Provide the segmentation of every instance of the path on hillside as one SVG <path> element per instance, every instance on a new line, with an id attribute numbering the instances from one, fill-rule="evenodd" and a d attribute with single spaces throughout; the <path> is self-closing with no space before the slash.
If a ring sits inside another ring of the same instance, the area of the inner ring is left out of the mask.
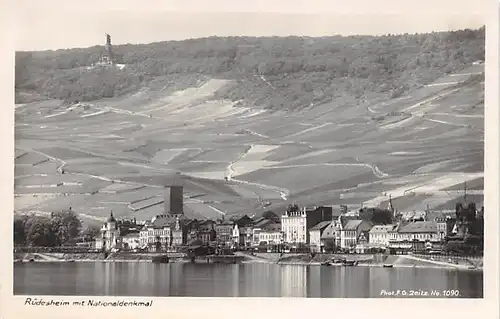
<path id="1" fill-rule="evenodd" d="M 381 171 L 376 165 L 364 163 L 314 163 L 312 164 L 307 164 L 285 165 L 276 165 L 268 167 L 270 168 L 294 168 L 305 167 L 328 166 L 357 166 L 370 168 L 375 176 L 379 178 L 385 178 L 390 176 L 390 175 Z"/>
<path id="2" fill-rule="evenodd" d="M 255 145 L 251 144 L 246 150 L 239 155 L 237 159 L 230 163 L 227 168 L 228 169 L 228 173 L 226 177 L 227 180 L 242 184 L 250 185 L 255 186 L 263 190 L 270 190 L 276 192 L 278 192 L 283 200 L 287 200 L 290 193 L 291 192 L 287 189 L 274 186 L 251 182 L 235 179 L 232 176 L 237 173 L 233 170 L 233 165 L 241 161 L 252 149 Z M 258 193 L 251 191 L 257 195 L 261 204 L 262 204 L 262 196 Z"/>

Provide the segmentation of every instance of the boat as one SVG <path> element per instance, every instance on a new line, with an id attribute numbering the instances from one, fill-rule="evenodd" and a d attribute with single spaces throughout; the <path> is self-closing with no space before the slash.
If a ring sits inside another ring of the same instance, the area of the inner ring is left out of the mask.
<path id="1" fill-rule="evenodd" d="M 393 268 L 393 265 L 391 264 L 384 264 L 383 267 L 386 268 Z"/>
<path id="2" fill-rule="evenodd" d="M 357 265 L 357 261 L 351 260 L 345 260 L 343 263 L 344 266 L 355 266 Z"/>
<path id="3" fill-rule="evenodd" d="M 152 258 L 152 262 L 155 263 L 169 263 L 169 260 L 168 255 L 163 255 L 159 256 L 155 256 Z"/>
<path id="4" fill-rule="evenodd" d="M 332 263 L 330 261 L 326 261 L 326 262 L 321 263 L 321 266 L 332 266 Z"/>

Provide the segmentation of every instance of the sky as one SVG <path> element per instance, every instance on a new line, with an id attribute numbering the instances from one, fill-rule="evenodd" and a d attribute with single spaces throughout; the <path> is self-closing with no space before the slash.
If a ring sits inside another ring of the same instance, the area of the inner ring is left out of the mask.
<path id="1" fill-rule="evenodd" d="M 444 0 L 386 0 L 382 1 L 364 0 L 315 0 L 301 1 L 269 0 L 265 1 L 205 0 L 162 1 L 156 0 L 129 1 L 125 0 L 88 0 L 84 1 L 74 0 L 61 1 L 57 0 L 19 0 L 13 3 L 15 14 L 13 30 L 16 50 L 39 50 L 84 47 L 104 44 L 104 33 L 112 34 L 113 44 L 143 43 L 213 36 L 285 36 L 290 35 L 323 36 L 336 35 L 417 33 L 482 27 L 485 23 L 485 14 L 487 6 L 486 1 Z"/>

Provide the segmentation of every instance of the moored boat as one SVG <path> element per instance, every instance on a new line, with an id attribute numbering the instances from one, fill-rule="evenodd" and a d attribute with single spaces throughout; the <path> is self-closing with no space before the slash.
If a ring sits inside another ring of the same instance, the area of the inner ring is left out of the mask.
<path id="1" fill-rule="evenodd" d="M 152 262 L 155 263 L 169 263 L 169 260 L 168 255 L 163 255 L 159 256 L 155 256 L 152 258 Z"/>
<path id="2" fill-rule="evenodd" d="M 357 265 L 357 261 L 351 260 L 345 260 L 343 263 L 344 266 L 355 266 Z"/>

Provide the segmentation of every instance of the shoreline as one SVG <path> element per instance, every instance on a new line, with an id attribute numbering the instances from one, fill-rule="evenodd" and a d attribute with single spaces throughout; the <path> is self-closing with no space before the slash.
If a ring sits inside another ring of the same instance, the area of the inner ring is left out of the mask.
<path id="1" fill-rule="evenodd" d="M 484 272 L 482 267 L 471 268 L 461 265 L 438 263 L 431 265 L 403 264 L 394 264 L 388 267 L 382 263 L 360 263 L 354 266 L 345 266 L 341 264 L 334 264 L 327 266 L 322 265 L 320 262 L 283 262 L 261 259 L 250 259 L 241 261 L 235 264 L 270 264 L 294 266 L 334 267 L 362 267 L 385 268 L 405 268 L 428 269 L 439 269 L 465 271 L 480 272 Z M 95 259 L 62 259 L 60 260 L 37 260 L 33 261 L 25 260 L 13 260 L 13 264 L 51 263 L 132 263 L 155 263 L 150 259 L 121 259 L 117 260 Z M 191 262 L 188 260 L 175 259 L 165 264 L 184 264 Z M 203 262 L 198 262 L 194 264 L 207 264 Z M 215 263 L 217 264 L 226 264 L 224 263 Z M 424 261 L 430 263 L 430 261 Z M 214 263 L 209 263 L 213 265 Z"/>

